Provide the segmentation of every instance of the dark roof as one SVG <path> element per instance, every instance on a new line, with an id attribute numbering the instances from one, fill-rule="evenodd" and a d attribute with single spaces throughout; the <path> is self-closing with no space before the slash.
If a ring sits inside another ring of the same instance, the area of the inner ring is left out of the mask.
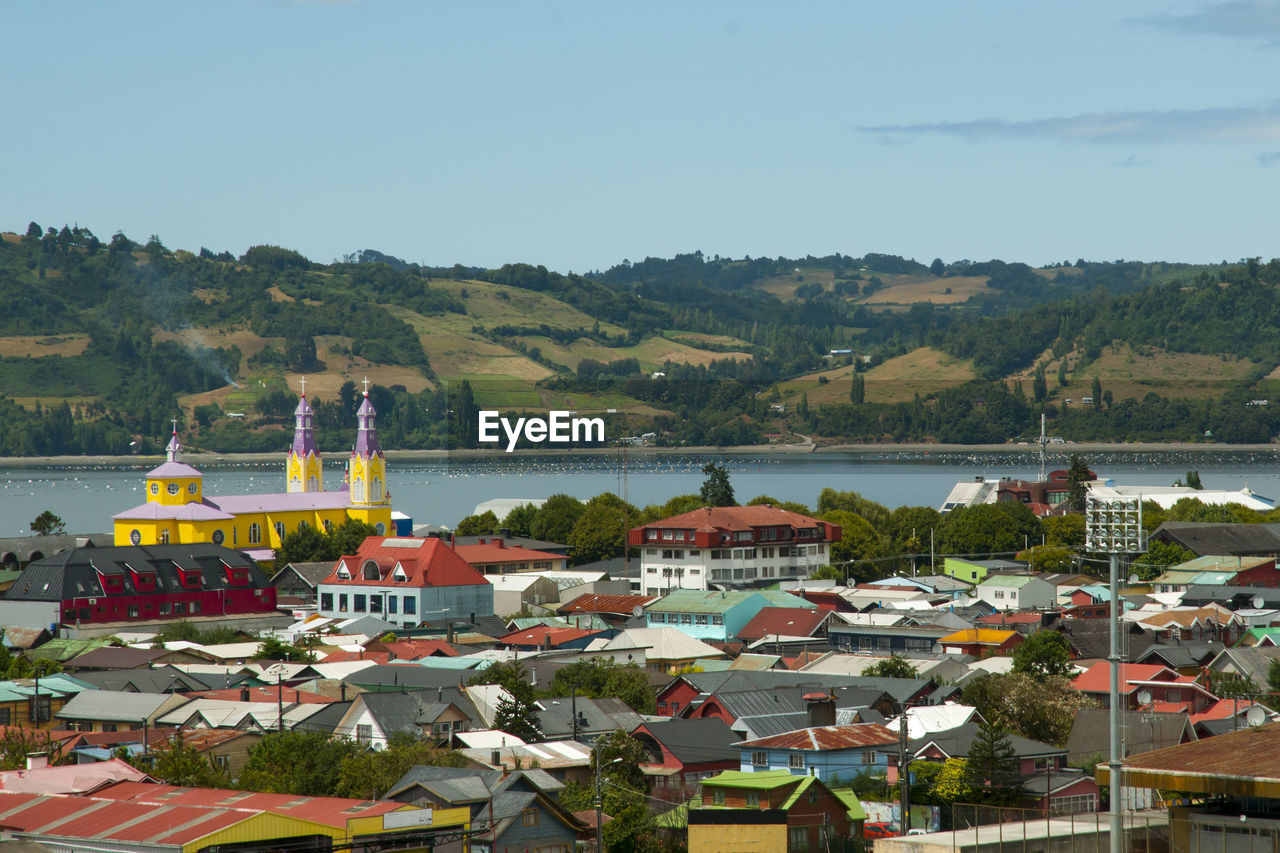
<path id="1" fill-rule="evenodd" d="M 1089 659 L 1104 659 L 1110 654 L 1109 619 L 1063 619 L 1054 627 L 1065 635 L 1076 652 L 1074 657 Z M 1154 633 L 1130 624 L 1121 628 L 1120 639 L 1122 660 L 1133 661 L 1155 643 Z"/>
<path id="2" fill-rule="evenodd" d="M 813 692 L 811 687 L 777 687 L 769 689 L 750 689 L 738 691 L 717 691 L 713 694 L 715 699 L 735 720 L 746 717 L 754 718 L 778 714 L 792 714 L 805 712 L 804 695 Z M 874 688 L 834 687 L 837 708 L 867 708 L 880 701 L 887 694 Z M 689 704 L 696 708 L 697 699 Z"/>
<path id="3" fill-rule="evenodd" d="M 76 673 L 76 679 L 95 685 L 98 689 L 119 691 L 153 693 L 167 693 L 196 691 L 237 686 L 242 681 L 249 680 L 250 676 L 241 673 L 225 677 L 204 673 L 202 677 L 187 673 L 170 666 L 164 666 L 150 669 L 90 670 Z M 216 681 L 216 685 L 207 682 Z"/>
<path id="4" fill-rule="evenodd" d="M 578 734 L 610 732 L 620 728 L 629 731 L 640 724 L 642 718 L 620 699 L 612 697 L 593 699 L 581 696 L 576 699 L 576 709 L 579 716 Z M 575 703 L 569 696 L 540 699 L 538 703 L 542 709 L 538 713 L 539 728 L 545 739 L 554 740 L 571 736 L 573 732 L 572 713 Z"/>
<path id="5" fill-rule="evenodd" d="M 1139 656 L 1133 658 L 1133 662 L 1145 664 L 1158 662 L 1173 668 L 1185 668 L 1202 666 L 1216 656 L 1222 650 L 1222 646 L 1209 643 L 1187 643 L 1177 645 L 1155 644 L 1149 647 Z"/>
<path id="6" fill-rule="evenodd" d="M 319 562 L 303 562 L 289 563 L 269 579 L 272 586 L 278 586 L 280 581 L 288 572 L 295 575 L 313 589 L 333 571 L 334 561 L 323 561 Z"/>
<path id="7" fill-rule="evenodd" d="M 749 641 L 768 636 L 813 636 L 830 618 L 832 611 L 808 608 L 772 607 L 763 607 L 738 633 L 738 639 Z"/>
<path id="8" fill-rule="evenodd" d="M 453 546 L 465 546 L 482 544 L 481 540 L 489 544 L 495 540 L 501 540 L 505 546 L 554 553 L 561 555 L 567 554 L 568 546 L 564 544 L 527 537 L 505 535 L 499 533 L 470 536 L 456 536 L 453 540 Z"/>
<path id="9" fill-rule="evenodd" d="M 638 736 L 643 743 L 645 732 L 685 765 L 724 760 L 738 760 L 739 755 L 732 745 L 739 741 L 738 737 L 720 718 L 694 719 L 675 718 L 662 721 L 648 721 L 643 724 L 644 732 Z M 633 737 L 638 735 L 632 730 Z"/>
<path id="10" fill-rule="evenodd" d="M 929 679 L 904 679 L 851 676 L 784 670 L 727 670 L 719 672 L 688 673 L 678 676 L 702 693 L 735 692 L 749 690 L 770 690 L 786 686 L 809 687 L 820 689 L 835 687 L 861 688 L 886 693 L 894 700 L 901 702 L 912 698 L 932 684 Z"/>
<path id="11" fill-rule="evenodd" d="M 97 575 L 121 577 L 123 594 L 137 595 L 130 568 L 142 572 L 154 572 L 156 577 L 155 589 L 141 594 L 167 595 L 182 590 L 177 569 L 200 571 L 202 591 L 231 589 L 225 567 L 247 569 L 248 588 L 266 588 L 267 582 L 256 562 L 243 552 L 209 543 L 184 545 L 127 546 L 75 548 L 33 562 L 23 571 L 23 578 L 2 595 L 7 600 L 63 601 L 73 598 L 105 595 Z"/>
<path id="12" fill-rule="evenodd" d="M 35 558 L 37 554 L 44 557 L 63 551 L 78 547 L 89 547 L 100 543 L 104 545 L 113 542 L 113 534 L 93 534 L 89 535 L 60 534 L 44 536 L 35 535 L 29 536 L 0 538 L 0 557 L 12 553 L 20 563 L 26 563 Z"/>
<path id="13" fill-rule="evenodd" d="M 1180 744 L 1184 736 L 1196 738 L 1186 713 L 1166 713 L 1142 712 L 1123 710 L 1121 724 L 1126 736 L 1122 740 L 1126 755 L 1135 755 Z M 1110 725 L 1108 709 L 1085 709 L 1078 712 L 1066 744 L 1068 763 L 1075 764 L 1100 756 L 1105 757 L 1109 752 Z"/>
<path id="14" fill-rule="evenodd" d="M 452 703 L 474 722 L 483 725 L 481 717 L 474 704 L 460 688 L 448 687 L 433 690 L 399 693 L 362 693 L 357 700 L 362 701 L 384 735 L 389 736 L 395 733 L 418 735 L 422 730 L 418 722 L 425 716 L 433 720 L 440 711 L 432 712 L 431 708 L 439 703 Z"/>
<path id="15" fill-rule="evenodd" d="M 103 646 L 83 653 L 65 662 L 65 667 L 71 669 L 115 670 L 141 669 L 148 667 L 154 660 L 173 654 L 169 650 L 108 646 Z"/>
<path id="16" fill-rule="evenodd" d="M 1280 525 L 1269 523 L 1254 524 L 1234 523 L 1164 522 L 1151 535 L 1152 539 L 1178 544 L 1199 556 L 1219 555 L 1223 556 L 1280 555 Z"/>
<path id="17" fill-rule="evenodd" d="M 1047 791 L 1055 793 L 1085 780 L 1093 781 L 1092 775 L 1079 770 L 1055 770 L 1046 772 L 1039 772 L 1026 776 L 1022 781 L 1022 789 L 1029 794 L 1043 796 Z"/>
<path id="18" fill-rule="evenodd" d="M 292 724 L 291 728 L 297 730 L 330 732 L 346 737 L 351 737 L 356 733 L 347 731 L 341 732 L 336 732 L 337 727 L 353 703 L 348 701 L 326 703 L 320 710 L 312 714 L 302 721 Z"/>
<path id="19" fill-rule="evenodd" d="M 341 679 L 347 683 L 360 686 L 376 693 L 379 689 L 390 691 L 418 690 L 440 687 L 455 687 L 466 682 L 475 675 L 475 671 L 428 667 L 410 663 L 378 664 L 357 671 Z"/>
<path id="20" fill-rule="evenodd" d="M 1269 646 L 1238 647 L 1222 649 L 1211 664 L 1219 664 L 1227 658 L 1238 672 L 1248 677 L 1259 687 L 1267 684 L 1271 665 L 1275 660 L 1280 659 L 1280 647 Z M 1210 666 L 1211 678 L 1224 671 L 1225 666 Z"/>

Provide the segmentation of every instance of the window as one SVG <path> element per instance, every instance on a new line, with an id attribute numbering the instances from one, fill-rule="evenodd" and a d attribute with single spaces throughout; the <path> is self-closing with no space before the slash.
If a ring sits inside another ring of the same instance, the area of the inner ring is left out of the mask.
<path id="1" fill-rule="evenodd" d="M 536 808 L 527 808 L 522 811 L 521 820 L 523 826 L 537 826 L 539 822 L 539 816 Z"/>
<path id="2" fill-rule="evenodd" d="M 278 539 L 282 541 L 285 537 L 285 527 L 283 522 L 277 522 L 273 525 Z"/>
<path id="3" fill-rule="evenodd" d="M 680 614 L 680 620 L 681 624 L 688 625 L 692 625 L 692 614 L 686 614 Z"/>
<path id="4" fill-rule="evenodd" d="M 360 613 L 366 611 L 366 594 L 353 594 L 353 611 Z"/>
<path id="5" fill-rule="evenodd" d="M 132 604 L 128 606 L 128 617 L 133 618 L 137 618 L 139 615 L 139 608 L 137 604 Z"/>
<path id="6" fill-rule="evenodd" d="M 170 544 L 170 534 L 169 530 L 165 529 L 160 531 L 159 540 L 159 544 Z"/>
<path id="7" fill-rule="evenodd" d="M 865 765 L 870 765 L 875 763 L 875 753 L 869 749 L 861 753 L 862 763 Z"/>
<path id="8" fill-rule="evenodd" d="M 333 594 L 328 592 L 320 594 L 320 610 L 332 610 L 333 600 Z"/>
<path id="9" fill-rule="evenodd" d="M 757 767 L 764 767 L 768 765 L 767 753 L 763 751 L 752 751 L 752 766 Z"/>
<path id="10" fill-rule="evenodd" d="M 746 805 L 749 807 L 758 807 L 760 803 L 760 799 L 759 792 L 755 791 L 748 791 L 746 794 Z"/>
<path id="11" fill-rule="evenodd" d="M 262 540 L 262 533 L 261 526 L 256 523 L 251 523 L 248 529 L 248 540 L 249 544 L 260 544 Z"/>
<path id="12" fill-rule="evenodd" d="M 804 851 L 808 849 L 808 827 L 793 827 L 788 829 L 788 850 Z"/>
<path id="13" fill-rule="evenodd" d="M 795 753 L 788 756 L 788 767 L 792 769 L 804 769 L 805 763 L 803 754 Z"/>
<path id="14" fill-rule="evenodd" d="M 712 792 L 713 805 L 725 805 L 725 793 L 723 789 L 715 788 Z"/>
<path id="15" fill-rule="evenodd" d="M 347 594 L 339 594 L 338 599 L 338 610 L 345 612 L 348 608 L 348 598 Z"/>
<path id="16" fill-rule="evenodd" d="M 373 613 L 382 613 L 382 598 L 378 595 L 372 595 L 369 600 L 370 612 Z"/>
<path id="17" fill-rule="evenodd" d="M 159 483 L 152 482 L 149 487 L 151 495 L 158 495 L 159 491 Z"/>
<path id="18" fill-rule="evenodd" d="M 398 611 L 398 597 L 394 595 L 389 595 L 387 598 L 387 612 L 390 614 L 396 614 Z"/>
<path id="19" fill-rule="evenodd" d="M 181 615 L 186 613 L 186 602 L 173 602 L 173 615 Z"/>
<path id="20" fill-rule="evenodd" d="M 11 724 L 11 709 L 7 708 L 2 708 L 0 711 L 0 725 L 4 725 L 6 726 Z"/>
<path id="21" fill-rule="evenodd" d="M 169 615 L 170 611 L 170 603 L 166 602 L 162 602 L 160 605 L 160 615 Z"/>
<path id="22" fill-rule="evenodd" d="M 708 624 L 708 616 L 705 614 L 697 614 L 695 620 L 695 624 L 704 626 Z"/>
<path id="23" fill-rule="evenodd" d="M 177 495 L 181 488 L 179 484 L 171 482 L 167 486 L 168 494 L 173 495 Z"/>
<path id="24" fill-rule="evenodd" d="M 199 601 L 191 601 L 189 604 L 189 612 L 192 614 L 198 614 L 201 610 L 201 605 Z"/>
<path id="25" fill-rule="evenodd" d="M 405 615 L 416 614 L 416 599 L 410 596 L 405 596 L 403 600 L 403 612 Z"/>
<path id="26" fill-rule="evenodd" d="M 28 722 L 47 722 L 51 720 L 51 696 L 44 694 L 37 696 L 33 696 L 28 699 Z"/>
<path id="27" fill-rule="evenodd" d="M 1181 689 L 1167 689 L 1165 695 L 1165 700 L 1168 702 L 1181 702 Z"/>
<path id="28" fill-rule="evenodd" d="M 369 743 L 372 739 L 372 724 L 357 724 L 357 741 L 364 743 Z"/>
<path id="29" fill-rule="evenodd" d="M 711 620 L 712 625 L 721 625 L 723 620 L 721 615 L 712 615 Z"/>
<path id="30" fill-rule="evenodd" d="M 334 528 L 333 522 L 329 519 L 324 519 L 323 524 L 325 532 L 331 534 Z"/>

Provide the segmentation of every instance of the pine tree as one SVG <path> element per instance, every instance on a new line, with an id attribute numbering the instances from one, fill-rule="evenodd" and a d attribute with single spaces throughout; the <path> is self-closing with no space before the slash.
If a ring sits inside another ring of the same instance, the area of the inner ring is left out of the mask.
<path id="1" fill-rule="evenodd" d="M 1022 779 L 1019 767 L 1019 760 L 1006 732 L 992 724 L 984 722 L 970 747 L 967 762 L 971 782 L 974 787 L 985 792 L 983 799 L 990 801 L 1016 801 L 1022 789 Z"/>

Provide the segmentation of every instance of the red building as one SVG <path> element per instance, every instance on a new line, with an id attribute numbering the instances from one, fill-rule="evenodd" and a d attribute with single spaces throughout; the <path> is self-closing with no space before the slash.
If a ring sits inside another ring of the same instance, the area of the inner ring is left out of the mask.
<path id="1" fill-rule="evenodd" d="M 1038 516 L 1061 515 L 1067 513 L 1070 488 L 1067 470 L 1056 470 L 1049 473 L 1047 481 L 1029 481 L 1017 479 L 1001 479 L 997 489 L 997 502 L 1016 502 L 1025 504 Z M 1096 474 L 1089 470 L 1087 479 L 1096 480 Z"/>
<path id="2" fill-rule="evenodd" d="M 686 802 L 702 779 L 711 777 L 722 771 L 739 769 L 740 755 L 733 745 L 739 737 L 720 719 L 672 719 L 659 722 L 648 722 L 637 727 L 630 734 L 645 747 L 646 759 L 640 768 L 653 782 L 652 795 L 677 803 Z"/>
<path id="3" fill-rule="evenodd" d="M 1182 711 L 1192 715 L 1199 715 L 1219 705 L 1219 699 L 1196 682 L 1192 676 L 1183 676 L 1167 666 L 1122 663 L 1119 675 L 1119 694 L 1122 708 L 1133 710 L 1144 707 L 1150 710 L 1169 713 Z M 1103 708 L 1109 706 L 1110 662 L 1101 661 L 1076 677 L 1070 686 L 1099 701 Z"/>
<path id="4" fill-rule="evenodd" d="M 52 624 L 75 625 L 274 613 L 277 592 L 247 553 L 208 543 L 184 544 L 74 548 L 31 563 L 0 601 L 0 624 L 48 627 Z"/>

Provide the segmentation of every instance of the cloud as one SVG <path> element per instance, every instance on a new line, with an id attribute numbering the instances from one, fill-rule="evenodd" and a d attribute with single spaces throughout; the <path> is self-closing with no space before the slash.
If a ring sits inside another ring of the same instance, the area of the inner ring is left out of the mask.
<path id="1" fill-rule="evenodd" d="M 1091 144 L 1226 143 L 1251 143 L 1280 141 L 1280 103 L 1273 103 L 1261 108 L 1211 108 L 1192 110 L 1107 112 L 1017 121 L 991 118 L 970 121 L 866 126 L 858 128 L 864 133 L 881 135 L 888 142 L 932 134 L 962 137 L 971 141 L 986 141 L 1002 139 L 1042 139 Z"/>
<path id="2" fill-rule="evenodd" d="M 1280 163 L 1280 151 L 1272 151 L 1258 155 L 1257 160 L 1259 166 L 1268 167 Z"/>
<path id="3" fill-rule="evenodd" d="M 1192 13 L 1179 15 L 1168 13 L 1149 15 L 1130 19 L 1131 24 L 1196 36 L 1208 35 L 1257 41 L 1261 41 L 1271 46 L 1280 46 L 1280 0 L 1227 0 L 1223 2 L 1201 3 L 1200 8 Z"/>

